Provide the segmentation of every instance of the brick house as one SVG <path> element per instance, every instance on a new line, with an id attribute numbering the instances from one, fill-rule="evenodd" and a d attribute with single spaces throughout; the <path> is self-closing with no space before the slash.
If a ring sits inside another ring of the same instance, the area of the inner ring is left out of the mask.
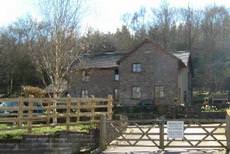
<path id="1" fill-rule="evenodd" d="M 133 50 L 125 54 L 122 54 L 118 52 L 109 52 L 92 56 L 88 56 L 84 58 L 82 66 L 77 66 L 79 71 L 73 71 L 69 83 L 69 91 L 72 96 L 77 96 L 86 97 L 92 95 L 99 97 L 107 97 L 108 94 L 112 94 L 116 103 L 132 106 L 143 100 L 152 100 L 156 105 L 165 104 L 171 104 L 175 103 L 180 104 L 189 104 L 191 101 L 191 70 L 190 53 L 182 51 L 170 53 L 168 52 L 157 44 L 149 40 L 145 40 Z"/>

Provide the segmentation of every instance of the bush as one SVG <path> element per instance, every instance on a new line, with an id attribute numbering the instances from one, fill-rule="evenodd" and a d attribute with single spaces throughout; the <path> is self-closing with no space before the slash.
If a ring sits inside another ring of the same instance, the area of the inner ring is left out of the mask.
<path id="1" fill-rule="evenodd" d="M 222 112 L 226 111 L 227 108 L 219 108 L 216 106 L 204 105 L 206 106 L 202 106 L 201 109 L 202 112 Z"/>
<path id="2" fill-rule="evenodd" d="M 45 91 L 42 89 L 38 87 L 28 86 L 23 86 L 22 88 L 24 96 L 26 97 L 30 97 L 28 96 L 33 95 L 35 97 L 40 97 L 38 98 L 43 97 L 45 96 Z"/>
<path id="3" fill-rule="evenodd" d="M 198 93 L 194 93 L 193 98 L 193 104 L 199 104 L 197 103 L 201 104 L 205 101 L 204 100 L 209 98 L 209 93 L 205 92 L 207 93 L 203 93 L 199 92 Z"/>
<path id="4" fill-rule="evenodd" d="M 157 112 L 161 115 L 166 115 L 168 111 L 168 107 L 170 106 L 167 105 L 158 105 L 157 108 Z"/>

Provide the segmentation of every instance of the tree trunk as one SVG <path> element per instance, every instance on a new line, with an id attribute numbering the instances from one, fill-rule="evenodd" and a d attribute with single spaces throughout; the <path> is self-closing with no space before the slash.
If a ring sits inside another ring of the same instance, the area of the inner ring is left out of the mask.
<path id="1" fill-rule="evenodd" d="M 53 118 L 53 124 L 57 124 L 57 115 L 56 117 L 57 112 L 56 107 L 57 109 L 57 101 L 56 101 L 58 97 L 57 96 L 56 92 L 53 93 L 53 97 L 55 100 L 53 106 L 54 107 L 53 111 L 55 114 L 55 116 Z"/>

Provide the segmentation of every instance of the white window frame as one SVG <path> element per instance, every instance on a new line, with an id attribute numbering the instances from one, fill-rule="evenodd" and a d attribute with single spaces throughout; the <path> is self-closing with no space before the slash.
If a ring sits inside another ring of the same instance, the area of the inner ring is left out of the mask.
<path id="1" fill-rule="evenodd" d="M 141 87 L 137 86 L 133 86 L 132 89 L 131 93 L 132 91 L 132 98 L 137 99 L 141 98 Z"/>
<path id="2" fill-rule="evenodd" d="M 86 89 L 82 89 L 81 92 L 81 97 L 84 98 L 88 97 L 88 90 Z"/>
<path id="3" fill-rule="evenodd" d="M 116 69 L 114 71 L 114 79 L 115 81 L 119 81 L 120 80 L 119 71 L 120 70 Z"/>
<path id="4" fill-rule="evenodd" d="M 142 72 L 142 65 L 139 63 L 133 63 L 132 66 L 132 72 L 133 72 L 137 73 Z"/>
<path id="5" fill-rule="evenodd" d="M 82 81 L 89 81 L 90 75 L 89 77 L 89 72 L 87 70 L 83 70 L 82 73 Z"/>
<path id="6" fill-rule="evenodd" d="M 119 91 L 116 87 L 114 90 L 114 100 L 118 100 L 119 98 Z"/>
<path id="7" fill-rule="evenodd" d="M 154 90 L 154 94 L 156 98 L 164 98 L 165 96 L 165 87 L 161 85 L 155 85 Z"/>

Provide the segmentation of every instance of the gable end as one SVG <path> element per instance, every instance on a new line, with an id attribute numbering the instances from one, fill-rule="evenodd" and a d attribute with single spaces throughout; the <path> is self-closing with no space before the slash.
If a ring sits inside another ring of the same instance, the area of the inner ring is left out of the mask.
<path id="1" fill-rule="evenodd" d="M 136 47 L 127 54 L 120 59 L 117 63 L 119 64 L 128 57 L 135 52 L 145 44 L 147 43 L 151 43 L 156 49 L 158 49 L 163 53 L 168 55 L 173 58 L 177 60 L 180 66 L 185 67 L 187 66 L 182 62 L 183 61 L 174 55 L 168 52 L 163 48 L 162 48 L 160 44 L 154 42 L 148 39 L 146 39 L 142 42 Z"/>

